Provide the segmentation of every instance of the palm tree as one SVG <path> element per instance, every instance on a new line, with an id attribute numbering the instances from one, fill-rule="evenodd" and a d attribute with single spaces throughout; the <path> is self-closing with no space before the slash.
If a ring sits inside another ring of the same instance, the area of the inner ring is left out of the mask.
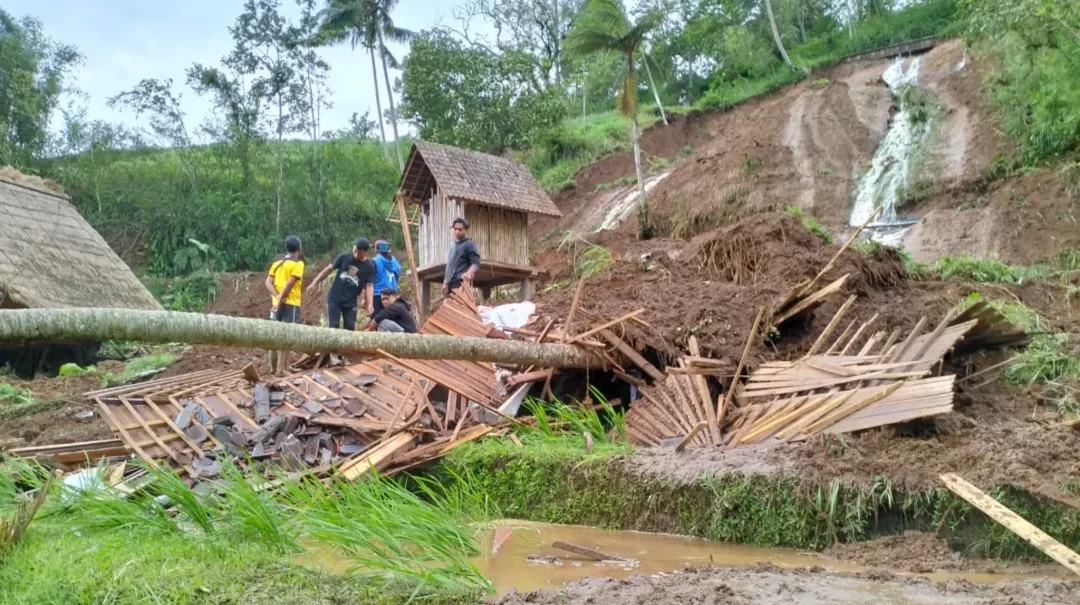
<path id="1" fill-rule="evenodd" d="M 782 42 L 771 5 L 771 0 L 763 0 L 771 27 L 775 43 L 782 57 L 789 67 L 793 66 L 791 61 Z"/>
<path id="2" fill-rule="evenodd" d="M 370 35 L 369 16 L 372 12 L 369 8 L 372 0 L 328 0 L 328 4 L 318 15 L 321 25 L 317 42 L 321 44 L 338 43 L 348 40 L 353 50 L 358 46 L 362 46 L 368 50 L 371 60 L 373 82 L 375 87 L 378 123 L 384 151 L 386 150 L 386 137 L 379 88 L 378 74 L 375 56 L 374 36 Z"/>
<path id="3" fill-rule="evenodd" d="M 635 67 L 637 53 L 642 47 L 648 34 L 661 23 L 661 15 L 653 12 L 643 16 L 636 24 L 632 23 L 618 0 L 589 0 L 576 25 L 568 36 L 567 47 L 572 52 L 585 55 L 616 51 L 625 57 L 626 72 L 622 87 L 617 96 L 618 110 L 631 121 L 631 133 L 638 190 L 640 198 L 638 210 L 638 235 L 643 238 L 651 235 L 652 227 L 641 167 L 640 136 L 638 121 L 638 86 Z"/>
<path id="4" fill-rule="evenodd" d="M 398 69 L 399 65 L 396 59 L 386 46 L 386 40 L 402 43 L 406 43 L 412 40 L 415 36 L 413 32 L 395 26 L 390 15 L 391 11 L 395 8 L 400 0 L 367 0 L 370 12 L 368 20 L 369 28 L 369 36 L 373 33 L 378 46 L 389 103 L 390 117 L 400 170 L 404 171 L 404 163 L 397 123 L 397 117 L 393 94 L 388 72 L 388 67 Z"/>
<path id="5" fill-rule="evenodd" d="M 398 68 L 398 63 L 386 45 L 386 41 L 408 42 L 415 36 L 412 32 L 395 26 L 390 14 L 400 0 L 328 0 L 327 6 L 321 13 L 323 39 L 332 42 L 340 42 L 349 39 L 353 48 L 359 45 L 367 49 L 371 57 L 372 67 L 380 129 L 384 146 L 386 139 L 379 89 L 376 53 L 380 58 L 390 109 L 390 117 L 396 149 L 396 155 L 400 170 L 404 170 L 404 164 L 397 124 L 397 117 L 388 68 Z"/>

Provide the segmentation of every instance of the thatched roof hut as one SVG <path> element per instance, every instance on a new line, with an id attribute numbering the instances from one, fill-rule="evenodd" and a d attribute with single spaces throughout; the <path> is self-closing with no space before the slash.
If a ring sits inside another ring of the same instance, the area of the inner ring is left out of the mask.
<path id="1" fill-rule="evenodd" d="M 129 268 L 79 213 L 66 195 L 44 187 L 34 180 L 19 178 L 9 170 L 0 174 L 0 261 L 0 308 L 109 307 L 139 309 L 160 309 L 160 305 Z"/>
<path id="2" fill-rule="evenodd" d="M 476 243 L 482 258 L 482 267 L 474 283 L 484 291 L 501 284 L 521 282 L 523 295 L 527 295 L 535 270 L 530 266 L 528 222 L 530 214 L 559 217 L 561 213 L 526 167 L 509 159 L 439 144 L 418 141 L 413 144 L 397 193 L 403 199 L 420 206 L 417 247 L 420 279 L 426 283 L 441 278 L 452 242 L 451 227 L 455 217 L 465 217 L 470 223 L 470 235 Z"/>

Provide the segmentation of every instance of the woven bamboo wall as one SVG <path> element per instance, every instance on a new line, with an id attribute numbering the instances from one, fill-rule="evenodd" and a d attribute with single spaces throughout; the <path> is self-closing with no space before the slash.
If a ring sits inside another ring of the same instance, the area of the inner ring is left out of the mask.
<path id="1" fill-rule="evenodd" d="M 463 215 L 470 223 L 470 235 L 475 241 L 483 259 L 523 266 L 528 266 L 528 219 L 526 213 L 474 204 L 465 204 L 453 199 L 445 199 L 437 187 L 422 212 L 418 233 L 419 263 L 421 268 L 445 263 L 453 240 L 452 225 L 455 218 Z"/>

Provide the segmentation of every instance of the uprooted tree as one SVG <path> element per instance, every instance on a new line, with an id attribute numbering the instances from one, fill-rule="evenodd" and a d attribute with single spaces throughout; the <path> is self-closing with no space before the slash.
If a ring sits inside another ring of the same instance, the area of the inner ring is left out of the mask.
<path id="1" fill-rule="evenodd" d="M 191 344 L 219 345 L 314 353 L 318 352 L 337 353 L 353 352 L 374 354 L 381 351 L 397 357 L 413 359 L 448 359 L 565 368 L 599 368 L 604 362 L 596 353 L 572 345 L 531 343 L 519 341 L 456 336 L 355 332 L 253 319 L 179 312 L 86 308 L 78 309 L 0 310 L 0 342 L 42 341 L 46 342 L 123 340 L 156 343 L 181 342 Z"/>

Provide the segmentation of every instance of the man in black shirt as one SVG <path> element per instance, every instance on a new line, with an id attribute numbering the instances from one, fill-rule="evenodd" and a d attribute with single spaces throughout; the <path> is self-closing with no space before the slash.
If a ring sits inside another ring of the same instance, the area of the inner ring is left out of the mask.
<path id="1" fill-rule="evenodd" d="M 327 297 L 327 319 L 329 328 L 338 328 L 341 324 L 347 330 L 356 330 L 357 304 L 358 299 L 362 294 L 364 309 L 370 318 L 373 311 L 372 297 L 375 269 L 373 262 L 367 258 L 369 243 L 366 238 L 361 237 L 356 240 L 352 252 L 340 254 L 334 261 L 317 275 L 307 290 L 309 295 L 314 295 L 316 286 L 328 276 L 330 272 L 336 270 L 336 276 Z"/>
<path id="2" fill-rule="evenodd" d="M 481 258 L 475 243 L 468 235 L 469 223 L 464 217 L 457 217 L 453 223 L 453 232 L 455 240 L 450 249 L 441 292 L 444 297 L 465 282 L 468 287 L 472 286 L 473 278 L 480 268 Z"/>
<path id="3" fill-rule="evenodd" d="M 382 310 L 374 314 L 365 329 L 369 331 L 408 333 L 417 333 L 417 328 L 408 303 L 400 297 L 397 290 L 391 287 L 385 287 L 381 294 Z"/>

